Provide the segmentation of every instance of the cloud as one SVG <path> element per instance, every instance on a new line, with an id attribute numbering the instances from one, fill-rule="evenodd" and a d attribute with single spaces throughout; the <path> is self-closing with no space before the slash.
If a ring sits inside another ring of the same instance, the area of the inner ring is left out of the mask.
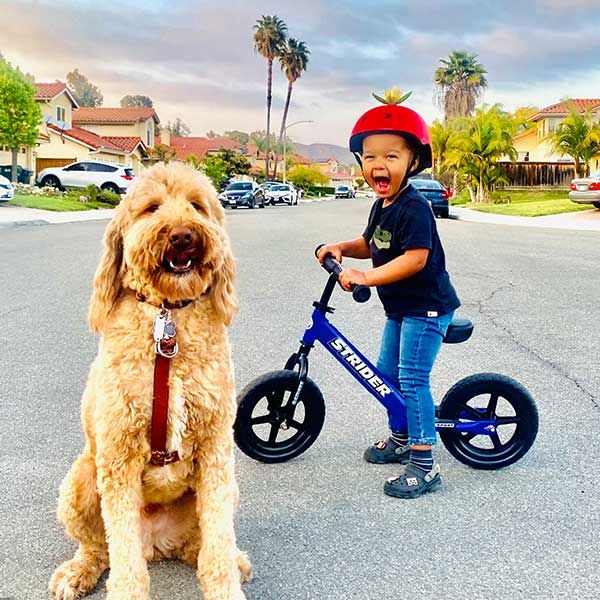
<path id="1" fill-rule="evenodd" d="M 197 134 L 234 128 L 248 130 L 265 127 L 266 61 L 252 50 L 253 25 L 261 15 L 276 14 L 288 22 L 290 35 L 306 41 L 312 52 L 307 72 L 296 84 L 289 118 L 319 120 L 319 125 L 300 125 L 293 132 L 302 141 L 329 141 L 342 143 L 358 114 L 373 104 L 370 93 L 395 84 L 414 91 L 410 102 L 430 120 L 440 114 L 433 102 L 433 73 L 441 58 L 457 48 L 477 54 L 488 71 L 490 86 L 485 100 L 541 105 L 559 100 L 575 84 L 581 96 L 595 96 L 600 18 L 596 0 L 504 0 L 437 0 L 431 3 L 408 0 L 304 0 L 301 11 L 292 0 L 263 0 L 258 7 L 247 0 L 202 0 L 155 1 L 131 0 L 96 2 L 80 0 L 29 1 L 3 0 L 2 53 L 41 81 L 64 80 L 67 72 L 77 67 L 104 91 L 105 105 L 116 104 L 124 94 L 146 94 L 152 97 L 163 122 L 181 116 Z M 273 125 L 278 128 L 288 83 L 274 63 Z M 27 23 L 27 35 L 23 35 L 23 23 Z"/>

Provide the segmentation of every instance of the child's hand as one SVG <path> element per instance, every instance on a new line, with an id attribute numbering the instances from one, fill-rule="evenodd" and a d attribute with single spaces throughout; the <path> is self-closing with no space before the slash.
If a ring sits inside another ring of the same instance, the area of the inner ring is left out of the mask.
<path id="1" fill-rule="evenodd" d="M 317 253 L 317 258 L 321 265 L 328 254 L 334 257 L 338 262 L 342 263 L 342 252 L 341 247 L 337 244 L 326 244 L 319 249 Z"/>
<path id="2" fill-rule="evenodd" d="M 345 291 L 351 291 L 352 285 L 368 285 L 366 279 L 364 272 L 356 269 L 349 268 L 344 270 L 339 274 L 338 280 Z"/>

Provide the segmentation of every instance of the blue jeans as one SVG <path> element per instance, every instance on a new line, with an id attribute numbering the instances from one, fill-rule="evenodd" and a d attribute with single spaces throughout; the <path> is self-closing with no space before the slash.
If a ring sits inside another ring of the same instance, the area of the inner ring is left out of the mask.
<path id="1" fill-rule="evenodd" d="M 394 383 L 399 383 L 399 388 L 406 399 L 408 423 L 409 444 L 434 445 L 436 441 L 434 401 L 430 389 L 430 374 L 445 335 L 454 313 L 453 312 L 437 317 L 405 317 L 400 321 L 387 319 L 383 332 L 381 347 L 377 368 Z M 393 416 L 389 414 L 389 425 L 391 430 L 398 432 L 401 426 L 394 422 Z"/>

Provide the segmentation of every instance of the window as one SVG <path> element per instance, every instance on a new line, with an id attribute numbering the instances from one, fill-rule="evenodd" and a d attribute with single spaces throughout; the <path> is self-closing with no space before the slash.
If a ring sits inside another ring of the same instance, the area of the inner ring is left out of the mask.
<path id="1" fill-rule="evenodd" d="M 148 124 L 147 127 L 147 146 L 153 146 L 153 135 L 154 131 L 153 126 L 152 124 Z"/>
<path id="2" fill-rule="evenodd" d="M 85 171 L 98 172 L 113 172 L 117 171 L 117 167 L 112 166 L 107 164 L 97 163 L 85 163 Z"/>
<path id="3" fill-rule="evenodd" d="M 66 122 L 66 109 L 62 106 L 57 106 L 56 110 L 57 114 L 57 120 L 59 121 Z"/>
<path id="4" fill-rule="evenodd" d="M 231 184 L 227 187 L 227 191 L 242 190 L 252 190 L 253 188 L 252 183 L 250 182 L 241 182 L 237 183 L 233 183 Z"/>
<path id="5" fill-rule="evenodd" d="M 85 165 L 85 163 L 75 163 L 68 167 L 63 170 L 71 172 L 74 171 L 84 171 L 86 170 Z"/>

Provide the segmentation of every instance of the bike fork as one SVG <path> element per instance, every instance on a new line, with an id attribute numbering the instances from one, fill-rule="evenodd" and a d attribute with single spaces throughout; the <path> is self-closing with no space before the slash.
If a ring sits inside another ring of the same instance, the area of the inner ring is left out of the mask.
<path id="1" fill-rule="evenodd" d="M 295 371 L 298 365 L 298 385 L 291 402 L 291 406 L 296 406 L 299 401 L 301 393 L 307 379 L 309 366 L 308 355 L 312 347 L 305 344 L 301 343 L 299 351 L 291 355 L 285 365 L 284 369 Z"/>

